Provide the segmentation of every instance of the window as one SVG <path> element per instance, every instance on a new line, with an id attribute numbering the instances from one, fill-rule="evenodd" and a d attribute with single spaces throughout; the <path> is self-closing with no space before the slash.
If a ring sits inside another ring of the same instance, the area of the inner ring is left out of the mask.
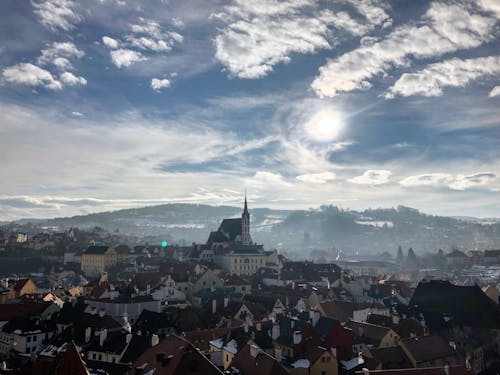
<path id="1" fill-rule="evenodd" d="M 324 363 L 325 363 L 325 357 L 321 357 L 321 362 Z"/>
<path id="2" fill-rule="evenodd" d="M 33 336 L 33 340 L 34 342 L 37 341 L 37 336 Z"/>
<path id="3" fill-rule="evenodd" d="M 31 336 L 28 336 L 27 339 L 27 343 L 30 343 L 31 341 Z"/>

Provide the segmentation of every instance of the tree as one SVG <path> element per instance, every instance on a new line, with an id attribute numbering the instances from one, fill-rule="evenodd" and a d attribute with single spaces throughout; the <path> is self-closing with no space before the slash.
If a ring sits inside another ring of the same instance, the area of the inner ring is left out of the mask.
<path id="1" fill-rule="evenodd" d="M 398 248 L 397 255 L 396 259 L 399 264 L 402 264 L 404 261 L 404 256 L 401 245 L 399 245 Z"/>
<path id="2" fill-rule="evenodd" d="M 409 248 L 407 258 L 407 265 L 412 266 L 417 266 L 418 264 L 418 259 L 414 252 L 415 251 L 411 248 Z"/>

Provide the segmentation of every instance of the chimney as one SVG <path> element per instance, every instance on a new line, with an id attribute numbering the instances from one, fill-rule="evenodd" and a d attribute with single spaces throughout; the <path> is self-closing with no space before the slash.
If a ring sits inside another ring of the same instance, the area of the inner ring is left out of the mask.
<path id="1" fill-rule="evenodd" d="M 91 329 L 92 331 L 91 327 L 86 327 L 85 332 L 85 343 L 89 343 L 90 341 L 91 333 Z"/>
<path id="2" fill-rule="evenodd" d="M 99 317 L 103 318 L 105 315 L 105 310 L 103 309 L 99 309 Z"/>
<path id="3" fill-rule="evenodd" d="M 281 349 L 276 347 L 274 352 L 274 356 L 278 362 L 281 362 Z"/>
<path id="4" fill-rule="evenodd" d="M 280 328 L 278 324 L 276 323 L 274 323 L 272 327 L 272 340 L 276 340 L 280 335 Z"/>
<path id="5" fill-rule="evenodd" d="M 369 371 L 367 368 L 362 368 L 362 374 L 365 375 L 369 375 L 370 372 Z"/>
<path id="6" fill-rule="evenodd" d="M 400 320 L 400 319 L 399 315 L 394 315 L 396 314 L 392 315 L 392 321 L 394 325 L 399 324 Z"/>
<path id="7" fill-rule="evenodd" d="M 450 373 L 449 369 L 449 365 L 447 364 L 445 365 L 444 366 L 444 371 L 446 375 L 449 375 Z"/>
<path id="8" fill-rule="evenodd" d="M 319 311 L 313 310 L 312 313 L 312 325 L 315 327 L 318 322 L 320 318 L 320 314 Z"/>
<path id="9" fill-rule="evenodd" d="M 229 298 L 227 297 L 225 297 L 224 300 L 224 308 L 225 308 L 227 307 L 229 302 Z"/>
<path id="10" fill-rule="evenodd" d="M 149 295 L 150 293 L 150 284 L 147 284 L 146 290 L 146 294 Z"/>
<path id="11" fill-rule="evenodd" d="M 95 307 L 91 307 L 90 313 L 91 315 L 95 315 L 97 312 L 97 308 Z"/>
<path id="12" fill-rule="evenodd" d="M 127 344 L 130 343 L 130 342 L 132 338 L 132 334 L 131 333 L 127 333 L 129 334 L 126 334 L 126 342 Z"/>
<path id="13" fill-rule="evenodd" d="M 302 339 L 302 332 L 300 331 L 295 331 L 293 335 L 293 344 L 295 345 L 299 345 L 301 343 Z"/>
<path id="14" fill-rule="evenodd" d="M 159 336 L 155 334 L 154 333 L 151 337 L 151 346 L 153 347 L 158 344 L 159 344 Z"/>
<path id="15" fill-rule="evenodd" d="M 259 322 L 257 323 L 256 324 L 256 330 L 260 332 L 261 330 L 261 323 Z"/>
<path id="16" fill-rule="evenodd" d="M 99 345 L 102 347 L 107 337 L 107 329 L 101 329 L 99 336 Z"/>
<path id="17" fill-rule="evenodd" d="M 217 303 L 216 299 L 213 299 L 212 302 L 212 314 L 215 315 L 216 313 L 217 307 Z"/>
<path id="18" fill-rule="evenodd" d="M 243 326 L 245 334 L 246 333 L 250 332 L 249 331 L 249 325 L 247 319 L 245 319 Z"/>
<path id="19" fill-rule="evenodd" d="M 260 351 L 260 348 L 258 346 L 254 345 L 250 345 L 250 353 L 251 357 L 256 358 Z"/>

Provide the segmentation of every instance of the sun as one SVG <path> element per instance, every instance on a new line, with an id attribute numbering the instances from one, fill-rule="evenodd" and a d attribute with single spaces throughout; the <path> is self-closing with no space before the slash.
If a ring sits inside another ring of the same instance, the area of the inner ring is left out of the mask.
<path id="1" fill-rule="evenodd" d="M 321 112 L 315 115 L 311 122 L 309 124 L 309 132 L 316 140 L 323 141 L 329 141 L 337 138 L 339 134 L 343 127 L 340 115 L 337 113 L 332 112 Z"/>

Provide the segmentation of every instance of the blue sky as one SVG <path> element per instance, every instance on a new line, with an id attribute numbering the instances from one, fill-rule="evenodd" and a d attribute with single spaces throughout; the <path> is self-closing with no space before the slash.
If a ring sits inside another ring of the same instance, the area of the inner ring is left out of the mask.
<path id="1" fill-rule="evenodd" d="M 448 215 L 500 216 L 500 52 L 499 33 L 500 6 L 497 0 L 459 1 L 347 0 L 228 0 L 224 1 L 124 0 L 3 0 L 0 9 L 0 221 L 26 217 L 61 216 L 169 202 L 193 202 L 215 204 L 240 204 L 243 191 L 247 189 L 251 205 L 286 208 L 311 208 L 327 203 L 355 209 L 408 205 L 430 213 Z"/>

